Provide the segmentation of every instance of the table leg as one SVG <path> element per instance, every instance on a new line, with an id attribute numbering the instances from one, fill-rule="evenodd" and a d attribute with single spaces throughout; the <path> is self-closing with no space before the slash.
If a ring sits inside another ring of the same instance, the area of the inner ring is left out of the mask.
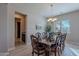
<path id="1" fill-rule="evenodd" d="M 46 50 L 46 54 L 44 55 L 49 56 L 50 56 L 51 52 L 51 49 L 49 45 Z"/>

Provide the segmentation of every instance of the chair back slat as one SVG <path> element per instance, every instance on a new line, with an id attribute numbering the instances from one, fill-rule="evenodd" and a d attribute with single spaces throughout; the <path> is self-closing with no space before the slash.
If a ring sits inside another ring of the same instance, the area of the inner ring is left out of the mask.
<path id="1" fill-rule="evenodd" d="M 41 33 L 39 32 L 38 32 L 34 35 L 39 39 L 37 40 L 41 40 Z"/>
<path id="2" fill-rule="evenodd" d="M 65 42 L 66 38 L 66 35 L 68 34 L 65 33 L 61 35 L 61 42 Z"/>
<path id="3" fill-rule="evenodd" d="M 37 48 L 36 47 L 38 43 L 38 38 L 33 35 L 31 35 L 31 44 L 33 48 Z"/>
<path id="4" fill-rule="evenodd" d="M 61 43 L 61 36 L 59 34 L 56 38 L 55 42 L 56 46 L 60 45 Z"/>
<path id="5" fill-rule="evenodd" d="M 42 34 L 42 39 L 46 39 L 48 35 L 46 34 L 48 33 L 44 32 Z"/>

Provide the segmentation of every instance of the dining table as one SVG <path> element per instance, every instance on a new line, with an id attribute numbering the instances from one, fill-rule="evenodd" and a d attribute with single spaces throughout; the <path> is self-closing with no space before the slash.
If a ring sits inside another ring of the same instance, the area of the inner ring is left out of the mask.
<path id="1" fill-rule="evenodd" d="M 47 46 L 46 49 L 46 54 L 44 55 L 48 56 L 51 55 L 51 45 L 54 44 L 55 44 L 55 40 L 50 41 L 45 39 L 43 39 L 38 42 L 45 44 Z"/>

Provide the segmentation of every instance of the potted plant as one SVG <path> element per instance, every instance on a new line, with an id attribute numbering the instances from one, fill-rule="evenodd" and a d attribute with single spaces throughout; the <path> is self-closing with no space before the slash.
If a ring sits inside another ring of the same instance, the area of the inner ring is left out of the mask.
<path id="1" fill-rule="evenodd" d="M 46 25 L 45 31 L 48 32 L 52 31 L 51 30 L 51 26 L 50 25 Z"/>

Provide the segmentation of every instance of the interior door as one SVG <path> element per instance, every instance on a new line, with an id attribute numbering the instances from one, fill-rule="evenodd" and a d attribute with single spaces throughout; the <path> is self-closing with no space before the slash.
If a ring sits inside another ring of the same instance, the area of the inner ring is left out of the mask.
<path id="1" fill-rule="evenodd" d="M 20 38 L 20 22 L 17 22 L 17 38 Z"/>

